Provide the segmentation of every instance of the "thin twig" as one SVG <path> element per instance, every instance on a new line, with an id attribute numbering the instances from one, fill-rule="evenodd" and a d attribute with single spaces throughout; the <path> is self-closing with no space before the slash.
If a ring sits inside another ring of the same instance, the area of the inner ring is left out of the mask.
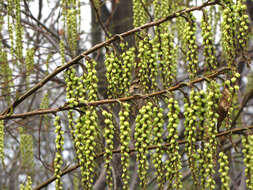
<path id="1" fill-rule="evenodd" d="M 228 71 L 231 70 L 227 67 L 220 69 L 217 71 L 204 77 L 201 77 L 188 82 L 189 83 L 184 82 L 181 82 L 165 90 L 158 91 L 148 94 L 138 94 L 130 96 L 120 98 L 116 99 L 107 99 L 95 101 L 84 103 L 78 103 L 80 104 L 75 107 L 92 106 L 96 106 L 100 105 L 113 103 L 122 102 L 139 99 L 146 99 L 152 97 L 158 96 L 172 91 L 178 90 L 183 87 L 187 86 L 189 84 L 191 85 L 197 83 L 201 82 L 206 80 L 206 78 L 210 78 L 211 79 L 216 77 L 221 74 L 223 74 Z M 51 113 L 51 114 L 62 111 L 68 110 L 74 108 L 67 104 L 64 105 L 57 108 L 45 109 L 41 109 L 29 112 L 18 114 L 8 115 L 4 115 L 0 116 L 0 120 L 3 119 L 26 118 L 24 117 L 39 115 L 47 114 Z"/>
<path id="2" fill-rule="evenodd" d="M 104 32 L 107 37 L 108 38 L 112 37 L 111 36 L 107 29 L 101 20 L 99 13 L 99 11 L 95 5 L 94 2 L 94 0 L 90 0 L 92 6 L 95 12 L 96 18 Z"/>

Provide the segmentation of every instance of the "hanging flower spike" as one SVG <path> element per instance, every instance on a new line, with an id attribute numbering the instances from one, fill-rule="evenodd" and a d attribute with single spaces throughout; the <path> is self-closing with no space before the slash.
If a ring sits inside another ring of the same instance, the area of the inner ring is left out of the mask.
<path id="1" fill-rule="evenodd" d="M 202 33 L 204 48 L 204 52 L 205 62 L 208 67 L 208 70 L 211 71 L 215 70 L 217 68 L 217 64 L 216 55 L 213 42 L 213 37 L 211 25 L 210 26 L 206 11 L 203 10 L 203 15 L 201 23 Z"/>
<path id="2" fill-rule="evenodd" d="M 162 136 L 164 130 L 163 129 L 164 122 L 163 115 L 163 109 L 155 106 L 153 109 L 153 116 L 154 118 L 153 123 L 154 123 L 152 132 L 154 137 L 152 145 L 153 144 L 159 146 L 155 149 L 155 153 L 153 154 L 152 155 L 153 164 L 156 170 L 155 173 L 156 178 L 157 176 L 157 182 L 160 190 L 164 188 L 165 181 L 164 174 L 164 165 L 162 161 L 162 158 L 165 151 L 163 150 L 162 145 L 163 141 Z"/>
<path id="3" fill-rule="evenodd" d="M 22 132 L 22 129 L 20 129 L 21 134 L 20 137 L 20 148 L 21 154 L 22 166 L 27 172 L 28 173 L 32 173 L 34 168 L 34 160 L 33 143 L 33 139 L 32 135 L 28 134 Z"/>
<path id="4" fill-rule="evenodd" d="M 135 132 L 134 136 L 136 141 L 135 146 L 135 147 L 137 151 L 137 155 L 136 155 L 138 163 L 138 172 L 140 180 L 140 186 L 144 189 L 146 189 L 147 181 L 148 160 L 147 156 L 148 152 L 147 146 L 151 144 L 150 143 L 151 130 L 152 120 L 153 115 L 152 108 L 153 104 L 149 101 L 147 104 L 140 109 L 139 113 L 136 118 L 136 123 Z"/>
<path id="5" fill-rule="evenodd" d="M 64 132 L 60 124 L 60 117 L 58 116 L 55 117 L 55 122 L 54 122 L 56 138 L 55 140 L 56 148 L 56 152 L 54 162 L 54 173 L 56 178 L 55 182 L 55 186 L 56 190 L 62 190 L 63 188 L 61 178 L 62 170 L 61 172 L 61 167 L 63 163 L 63 159 L 61 154 L 62 154 L 64 142 L 64 138 L 63 136 Z"/>
<path id="6" fill-rule="evenodd" d="M 191 171 L 195 186 L 196 188 L 198 185 L 198 170 L 196 161 L 197 157 L 196 149 L 197 133 L 196 134 L 197 126 L 197 118 L 199 109 L 198 105 L 199 97 L 199 92 L 194 89 L 192 89 L 190 95 L 190 102 L 187 101 L 189 100 L 185 100 L 184 108 L 185 110 L 184 115 L 185 113 L 185 123 L 184 121 L 185 128 L 185 135 L 187 139 L 186 149 L 187 151 L 189 167 Z"/>
<path id="7" fill-rule="evenodd" d="M 192 13 L 189 13 L 189 16 L 187 17 L 187 21 L 185 25 L 184 42 L 184 43 L 186 47 L 186 61 L 188 61 L 188 64 L 187 69 L 189 73 L 190 78 L 192 79 L 196 76 L 198 68 L 198 46 L 196 42 L 196 24 L 195 20 L 196 20 Z"/>
<path id="8" fill-rule="evenodd" d="M 228 156 L 222 152 L 220 152 L 219 155 L 219 161 L 220 167 L 219 171 L 221 180 L 222 187 L 221 185 L 221 190 L 227 190 L 231 189 L 229 187 L 230 182 L 229 175 L 229 165 Z"/>
<path id="9" fill-rule="evenodd" d="M 130 156 L 129 152 L 130 136 L 130 129 L 131 131 L 130 125 L 128 120 L 129 118 L 130 105 L 129 104 L 124 102 L 125 103 L 121 103 L 121 110 L 119 114 L 120 124 L 120 131 L 121 155 L 122 173 L 123 190 L 127 190 L 130 176 L 129 178 L 129 162 Z"/>
<path id="10" fill-rule="evenodd" d="M 234 5 L 233 0 L 228 0 L 224 1 L 225 5 L 225 9 L 223 11 L 222 15 L 222 19 L 223 19 L 221 24 L 222 34 L 222 45 L 224 53 L 225 53 L 227 64 L 231 69 L 235 69 L 235 65 L 234 61 L 236 57 L 236 41 L 235 43 L 236 35 L 236 27 L 235 22 L 236 24 L 235 15 L 235 9 L 236 7 Z"/>
<path id="11" fill-rule="evenodd" d="M 3 167 L 4 165 L 4 134 L 5 136 L 4 129 L 4 120 L 0 120 L 0 157 L 2 164 Z"/>
<path id="12" fill-rule="evenodd" d="M 246 184 L 248 189 L 253 189 L 253 170 L 252 166 L 253 158 L 253 135 L 251 134 L 247 136 L 242 136 L 242 141 L 243 147 L 242 152 L 244 156 L 243 162 L 244 161 L 245 168 Z"/>
<path id="13" fill-rule="evenodd" d="M 113 184 L 112 171 L 112 167 L 110 164 L 110 163 L 112 159 L 112 153 L 114 146 L 114 141 L 113 143 L 114 137 L 114 128 L 113 121 L 113 117 L 111 113 L 104 110 L 102 113 L 105 118 L 105 122 L 104 120 L 106 126 L 104 131 L 104 135 L 106 143 L 104 159 L 105 159 L 106 177 L 108 188 L 111 190 L 113 190 Z"/>
<path id="14" fill-rule="evenodd" d="M 181 156 L 179 153 L 178 136 L 179 113 L 180 109 L 178 103 L 178 101 L 173 98 L 171 98 L 166 100 L 166 104 L 167 102 L 168 104 L 169 111 L 167 115 L 168 117 L 168 124 L 167 128 L 168 132 L 168 140 L 170 144 L 167 149 L 168 158 L 166 161 L 166 170 L 167 168 L 166 176 L 166 180 L 169 182 L 168 185 L 169 190 L 171 188 L 176 189 L 178 190 L 183 188 L 181 178 L 182 180 L 182 175 L 180 171 L 182 169 Z"/>

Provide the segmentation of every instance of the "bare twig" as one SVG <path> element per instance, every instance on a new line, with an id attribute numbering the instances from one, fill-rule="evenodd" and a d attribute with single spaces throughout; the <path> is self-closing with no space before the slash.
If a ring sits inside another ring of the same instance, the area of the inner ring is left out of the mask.
<path id="1" fill-rule="evenodd" d="M 211 79 L 230 70 L 227 66 L 211 74 L 204 77 L 201 77 L 188 82 L 189 83 L 183 82 L 179 83 L 165 90 L 163 90 L 155 92 L 148 94 L 138 94 L 131 96 L 124 97 L 116 99 L 107 99 L 95 101 L 84 103 L 78 103 L 80 104 L 75 107 L 92 106 L 96 106 L 100 105 L 113 103 L 122 102 L 139 99 L 146 99 L 152 97 L 158 96 L 164 94 L 168 92 L 177 90 L 185 86 L 190 85 L 201 82 L 206 80 L 206 78 L 210 78 Z M 29 112 L 18 114 L 8 115 L 4 115 L 0 116 L 0 120 L 3 119 L 26 118 L 24 117 L 39 115 L 52 113 L 51 114 L 61 111 L 69 110 L 74 108 L 72 107 L 67 104 L 66 104 L 62 106 L 57 108 L 47 109 L 41 109 Z"/>
<path id="2" fill-rule="evenodd" d="M 107 29 L 101 20 L 99 13 L 99 11 L 95 5 L 94 2 L 94 0 L 90 0 L 92 6 L 95 12 L 97 21 L 98 21 L 101 27 L 105 33 L 105 34 L 109 39 L 111 36 Z"/>

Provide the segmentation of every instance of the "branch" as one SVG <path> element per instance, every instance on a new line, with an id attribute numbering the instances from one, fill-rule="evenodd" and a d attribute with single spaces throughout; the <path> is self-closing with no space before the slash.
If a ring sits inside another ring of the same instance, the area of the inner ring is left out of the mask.
<path id="1" fill-rule="evenodd" d="M 94 0 L 90 0 L 92 6 L 95 12 L 96 17 L 98 22 L 103 30 L 106 36 L 106 37 L 110 38 L 111 35 L 110 34 L 105 26 L 101 20 L 99 13 L 99 11 L 95 5 L 94 2 Z"/>
<path id="2" fill-rule="evenodd" d="M 218 138 L 222 136 L 225 136 L 235 134 L 239 134 L 244 133 L 242 132 L 251 129 L 253 129 L 253 125 L 243 128 L 236 128 L 219 133 L 216 136 L 216 138 Z M 51 183 L 57 178 L 55 177 L 51 177 L 51 178 L 34 188 L 33 190 L 40 190 L 40 189 L 45 187 Z M 77 164 L 67 169 L 63 170 L 61 176 L 63 176 L 73 171 L 78 168 L 79 168 L 79 164 Z M 161 147 L 157 145 L 152 145 L 148 147 L 148 150 L 156 149 Z M 177 142 L 179 143 L 177 144 L 181 145 L 187 143 L 187 141 L 185 140 L 181 140 Z M 103 155 L 106 153 L 102 152 L 96 156 L 96 159 L 103 157 Z M 120 151 L 122 150 L 117 149 L 119 150 L 113 150 L 112 152 L 113 154 L 122 152 Z M 164 148 L 165 148 L 170 145 L 170 143 L 166 143 L 161 146 Z M 136 152 L 136 151 L 133 147 L 131 150 L 130 148 L 130 153 Z"/>
<path id="3" fill-rule="evenodd" d="M 219 75 L 224 73 L 230 70 L 227 66 L 216 71 L 215 72 L 204 77 L 201 77 L 188 82 L 189 83 L 183 82 L 181 82 L 165 90 L 163 90 L 144 95 L 138 94 L 131 96 L 114 99 L 107 99 L 95 101 L 84 103 L 79 103 L 75 108 L 79 107 L 88 106 L 96 106 L 106 104 L 122 102 L 139 99 L 145 99 L 153 97 L 177 90 L 182 87 L 186 86 L 190 86 L 193 84 L 198 83 L 204 81 L 208 78 L 208 79 L 212 79 L 218 76 Z M 73 107 L 69 106 L 66 102 L 66 104 L 62 106 L 57 108 L 47 109 L 41 109 L 29 112 L 19 114 L 7 115 L 0 116 L 0 120 L 5 119 L 24 118 L 30 116 L 46 114 L 60 112 L 58 111 L 63 111 L 71 109 L 73 109 Z"/>
<path id="4" fill-rule="evenodd" d="M 120 40 L 121 37 L 126 37 L 142 30 L 153 26 L 158 25 L 169 20 L 171 20 L 174 18 L 179 17 L 184 14 L 187 13 L 197 10 L 200 10 L 205 7 L 217 4 L 219 3 L 219 0 L 214 0 L 216 1 L 203 3 L 201 6 L 197 6 L 190 8 L 184 9 L 176 12 L 168 16 L 157 21 L 151 22 L 123 33 L 115 35 L 111 38 L 103 42 L 99 43 L 88 50 L 85 51 L 81 54 L 77 56 L 70 61 L 63 65 L 57 68 L 55 71 L 48 75 L 32 88 L 30 89 L 24 94 L 13 102 L 6 110 L 1 113 L 1 115 L 6 115 L 13 111 L 14 111 L 14 109 L 28 97 L 42 87 L 55 76 L 59 73 L 73 65 L 78 63 L 78 61 L 79 61 L 89 54 L 113 42 L 117 40 Z"/>

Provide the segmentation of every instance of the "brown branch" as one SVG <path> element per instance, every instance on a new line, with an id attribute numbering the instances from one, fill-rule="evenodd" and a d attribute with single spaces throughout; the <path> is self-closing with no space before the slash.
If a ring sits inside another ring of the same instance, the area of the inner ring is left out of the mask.
<path id="1" fill-rule="evenodd" d="M 162 23 L 177 17 L 179 17 L 184 14 L 190 12 L 197 10 L 200 10 L 205 7 L 217 4 L 219 3 L 219 0 L 214 0 L 216 1 L 203 3 L 201 6 L 198 6 L 181 10 L 174 13 L 168 16 L 157 21 L 151 22 L 130 30 L 126 32 L 116 35 L 115 35 L 111 38 L 103 42 L 99 43 L 88 50 L 85 51 L 81 54 L 77 56 L 70 61 L 63 65 L 57 68 L 55 71 L 48 75 L 32 88 L 30 89 L 24 94 L 13 102 L 6 110 L 1 113 L 1 115 L 6 115 L 13 111 L 17 105 L 18 106 L 21 103 L 28 97 L 42 87 L 55 76 L 59 73 L 73 65 L 76 64 L 87 55 L 111 43 L 117 40 L 120 40 L 121 37 L 126 37 L 142 30 Z"/>
<path id="2" fill-rule="evenodd" d="M 216 136 L 216 138 L 218 138 L 222 136 L 225 136 L 235 134 L 240 134 L 247 130 L 253 129 L 253 125 L 243 128 L 236 128 L 222 132 L 218 133 Z M 38 190 L 44 187 L 45 187 L 51 183 L 57 178 L 55 177 L 51 177 L 51 178 L 41 184 L 33 189 L 34 190 Z M 73 171 L 78 168 L 79 168 L 79 164 L 77 164 L 67 169 L 63 170 L 61 176 L 63 176 Z M 148 150 L 156 149 L 161 147 L 157 145 L 152 145 L 148 147 Z M 179 140 L 178 143 L 179 145 L 187 143 L 187 141 L 185 140 Z M 103 152 L 96 156 L 96 159 L 100 158 L 101 156 L 102 158 L 105 153 Z M 116 150 L 113 150 L 112 152 L 113 154 L 118 153 L 122 152 L 121 151 L 120 149 Z M 170 143 L 166 143 L 161 146 L 164 148 L 165 148 L 170 145 Z M 130 148 L 130 153 L 132 153 L 136 151 L 136 149 L 132 148 L 131 150 Z"/>
<path id="3" fill-rule="evenodd" d="M 190 86 L 193 84 L 198 83 L 204 81 L 208 78 L 208 79 L 212 79 L 218 76 L 219 75 L 224 73 L 230 70 L 227 66 L 216 71 L 215 72 L 204 77 L 201 77 L 188 82 L 189 83 L 183 82 L 181 82 L 171 87 L 166 90 L 163 90 L 144 95 L 138 94 L 132 96 L 124 97 L 116 99 L 107 99 L 95 101 L 84 103 L 79 103 L 75 108 L 79 107 L 88 106 L 96 106 L 106 104 L 122 102 L 139 99 L 146 99 L 152 97 L 157 96 L 173 91 L 177 90 L 182 87 L 186 86 Z M 60 112 L 58 111 L 63 111 L 71 109 L 73 109 L 73 107 L 72 107 L 67 104 L 57 108 L 47 109 L 41 109 L 29 112 L 19 114 L 7 115 L 0 116 L 0 121 L 1 119 L 5 119 L 24 118 L 30 116 L 46 114 Z"/>

